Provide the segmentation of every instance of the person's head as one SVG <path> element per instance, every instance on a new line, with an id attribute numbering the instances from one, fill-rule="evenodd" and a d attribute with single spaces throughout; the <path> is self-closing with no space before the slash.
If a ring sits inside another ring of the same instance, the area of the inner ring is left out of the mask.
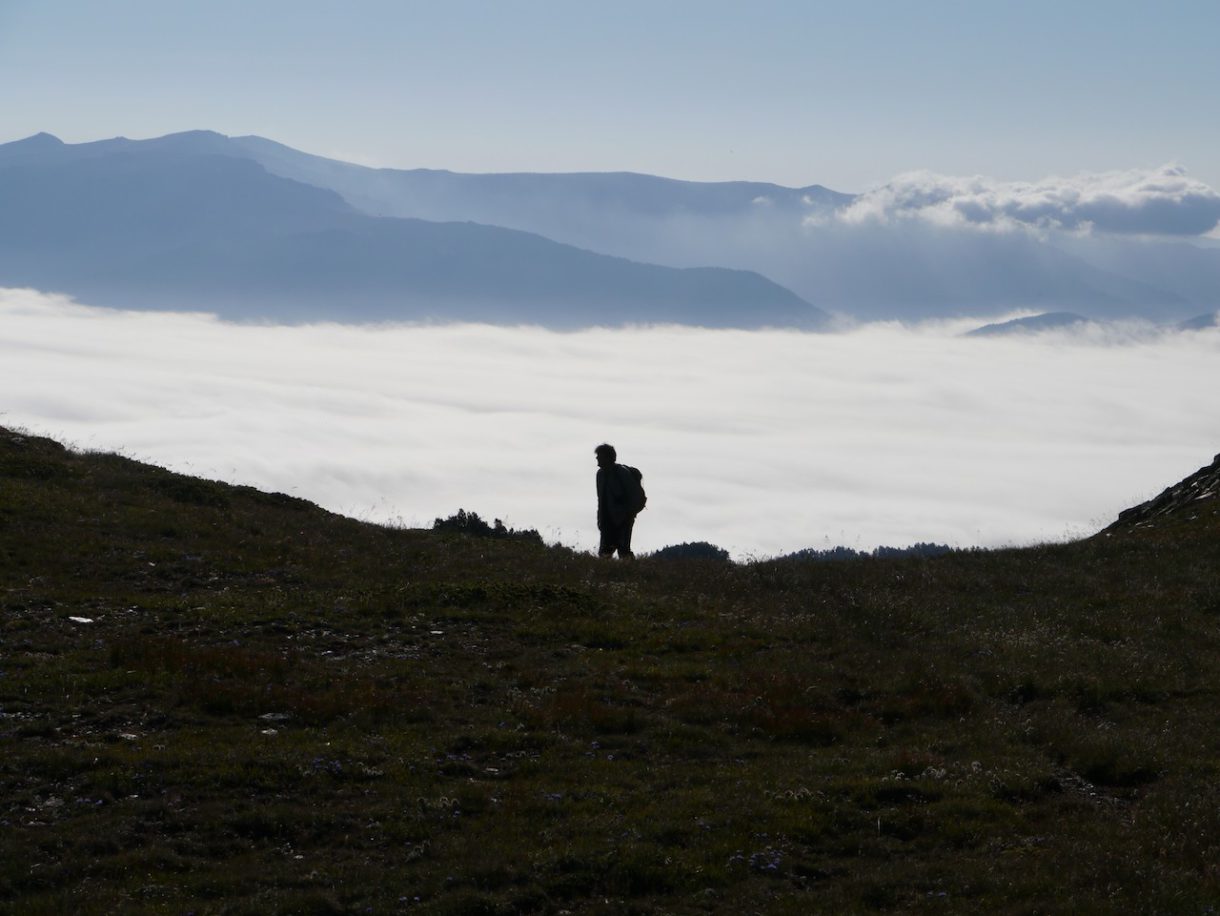
<path id="1" fill-rule="evenodd" d="M 615 449 L 612 445 L 606 444 L 601 444 L 595 448 L 595 453 L 599 467 L 609 467 L 614 465 L 617 458 L 617 454 Z"/>

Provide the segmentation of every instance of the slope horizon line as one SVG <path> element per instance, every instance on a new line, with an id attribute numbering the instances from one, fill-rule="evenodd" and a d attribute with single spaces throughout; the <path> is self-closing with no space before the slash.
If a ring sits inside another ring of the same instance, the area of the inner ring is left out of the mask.
<path id="1" fill-rule="evenodd" d="M 252 141 L 269 144 L 301 155 L 332 162 L 340 162 L 351 167 L 383 172 L 415 172 L 478 176 L 628 176 L 689 185 L 710 186 L 724 186 L 728 185 L 768 187 L 791 192 L 821 191 L 854 198 L 858 193 L 837 191 L 819 183 L 795 186 L 765 180 L 737 179 L 699 180 L 631 170 L 583 170 L 561 171 L 526 170 L 486 171 L 471 172 L 419 166 L 387 166 L 371 165 L 307 151 L 259 134 L 232 135 L 206 128 L 198 128 L 171 132 L 154 136 L 134 138 L 122 135 L 70 142 L 49 131 L 40 131 L 34 134 L 0 142 L 0 148 L 10 145 L 54 141 L 53 146 L 78 147 L 121 142 L 139 144 L 189 137 L 212 138 L 228 141 Z"/>

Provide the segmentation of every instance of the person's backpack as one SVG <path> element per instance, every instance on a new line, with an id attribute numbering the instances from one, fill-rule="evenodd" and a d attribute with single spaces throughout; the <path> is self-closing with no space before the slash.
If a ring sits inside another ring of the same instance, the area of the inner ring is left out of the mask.
<path id="1" fill-rule="evenodd" d="M 637 514 L 645 508 L 647 503 L 647 496 L 642 485 L 642 473 L 635 467 L 624 465 L 619 465 L 628 473 L 622 477 L 628 483 L 628 503 L 633 514 Z"/>

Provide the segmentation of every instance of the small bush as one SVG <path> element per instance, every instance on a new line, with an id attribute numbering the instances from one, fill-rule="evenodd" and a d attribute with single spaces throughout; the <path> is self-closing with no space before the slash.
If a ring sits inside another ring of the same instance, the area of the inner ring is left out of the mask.
<path id="1" fill-rule="evenodd" d="M 445 519 L 435 518 L 432 530 L 440 532 L 450 532 L 479 537 L 502 539 L 515 539 L 539 544 L 543 543 L 541 536 L 535 529 L 508 529 L 500 519 L 495 519 L 492 525 L 488 525 L 477 513 L 459 509 L 457 513 Z"/>
<path id="2" fill-rule="evenodd" d="M 652 559 L 701 559 L 728 562 L 730 558 L 728 551 L 710 543 L 699 541 L 667 546 L 651 554 Z"/>

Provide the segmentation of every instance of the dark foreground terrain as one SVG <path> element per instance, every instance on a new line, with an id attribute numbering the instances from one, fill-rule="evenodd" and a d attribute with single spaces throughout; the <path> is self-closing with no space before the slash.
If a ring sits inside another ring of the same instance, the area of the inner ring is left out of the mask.
<path id="1" fill-rule="evenodd" d="M 612 564 L 523 541 L 375 527 L 328 514 L 302 501 L 175 475 L 113 455 L 70 453 L 49 440 L 0 431 L 0 911 L 24 913 L 393 913 L 657 912 L 1214 913 L 1220 899 L 1220 506 L 1215 492 L 1072 545 L 897 560 L 728 562 L 681 560 Z"/>

